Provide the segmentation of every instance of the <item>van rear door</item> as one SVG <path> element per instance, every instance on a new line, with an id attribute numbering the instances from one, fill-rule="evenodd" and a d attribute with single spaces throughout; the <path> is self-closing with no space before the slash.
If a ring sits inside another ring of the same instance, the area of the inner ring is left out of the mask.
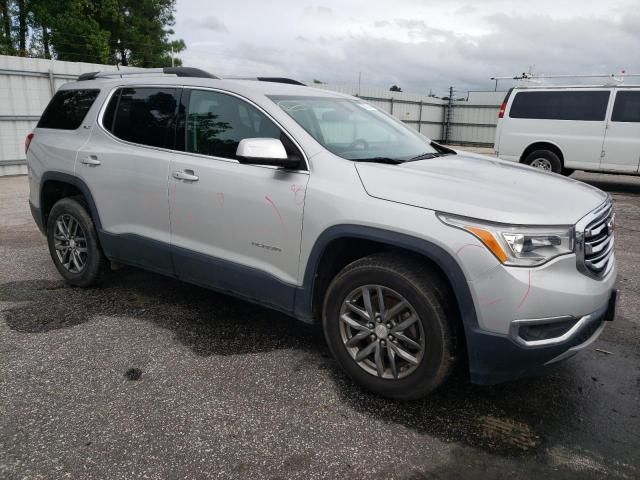
<path id="1" fill-rule="evenodd" d="M 626 172 L 638 172 L 640 165 L 640 89 L 616 88 L 614 103 L 610 118 L 607 124 L 600 169 L 604 170 Z"/>

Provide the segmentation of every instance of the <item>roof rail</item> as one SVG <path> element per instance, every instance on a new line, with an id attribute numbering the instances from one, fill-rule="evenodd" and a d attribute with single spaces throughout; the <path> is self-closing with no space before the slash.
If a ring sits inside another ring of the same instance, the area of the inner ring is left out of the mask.
<path id="1" fill-rule="evenodd" d="M 218 77 L 198 68 L 188 67 L 166 67 L 162 68 L 154 68 L 134 70 L 128 70 L 102 71 L 85 73 L 78 76 L 77 81 L 93 80 L 100 78 L 122 77 L 126 76 L 135 75 L 162 74 L 169 74 L 181 77 L 207 78 L 218 79 Z"/>
<path id="2" fill-rule="evenodd" d="M 285 77 L 224 77 L 225 79 L 242 80 L 248 80 L 268 82 L 278 83 L 282 83 L 294 85 L 306 86 L 307 85 L 297 80 Z"/>

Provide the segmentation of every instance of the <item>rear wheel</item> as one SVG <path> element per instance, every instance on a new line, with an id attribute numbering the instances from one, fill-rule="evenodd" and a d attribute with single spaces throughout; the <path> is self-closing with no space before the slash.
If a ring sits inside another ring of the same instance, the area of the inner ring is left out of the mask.
<path id="1" fill-rule="evenodd" d="M 387 254 L 378 254 L 354 262 L 337 275 L 330 285 L 325 298 L 323 318 L 324 333 L 333 356 L 348 375 L 363 387 L 383 396 L 396 399 L 408 400 L 423 397 L 437 388 L 449 374 L 454 364 L 454 341 L 450 322 L 454 321 L 448 297 L 442 288 L 442 281 L 413 258 Z"/>
<path id="2" fill-rule="evenodd" d="M 525 159 L 523 163 L 542 170 L 549 171 L 560 174 L 562 173 L 562 162 L 557 154 L 549 150 L 536 150 L 528 155 Z"/>
<path id="3" fill-rule="evenodd" d="M 57 269 L 63 278 L 70 284 L 81 287 L 88 287 L 98 282 L 106 269 L 107 262 L 100 248 L 96 230 L 91 217 L 84 206 L 77 200 L 73 198 L 65 198 L 58 201 L 52 208 L 48 218 L 47 227 L 47 237 L 50 254 Z"/>

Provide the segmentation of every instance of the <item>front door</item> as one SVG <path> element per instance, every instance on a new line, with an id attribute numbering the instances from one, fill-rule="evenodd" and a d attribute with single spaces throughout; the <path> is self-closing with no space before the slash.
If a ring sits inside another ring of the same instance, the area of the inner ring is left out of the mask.
<path id="1" fill-rule="evenodd" d="M 183 93 L 186 121 L 181 121 L 178 135 L 184 135 L 184 153 L 176 153 L 170 164 L 169 201 L 172 251 L 176 272 L 180 278 L 233 293 L 287 311 L 291 311 L 297 277 L 306 186 L 309 176 L 303 159 L 298 169 L 287 170 L 263 166 L 241 164 L 234 158 L 238 143 L 245 138 L 280 138 L 289 154 L 304 157 L 287 135 L 260 109 L 238 96 L 211 90 L 194 89 Z"/>
<path id="2" fill-rule="evenodd" d="M 602 170 L 628 172 L 637 172 L 640 164 L 640 90 L 617 89 L 614 105 L 610 120 L 607 126 L 603 148 L 603 155 L 600 166 Z"/>

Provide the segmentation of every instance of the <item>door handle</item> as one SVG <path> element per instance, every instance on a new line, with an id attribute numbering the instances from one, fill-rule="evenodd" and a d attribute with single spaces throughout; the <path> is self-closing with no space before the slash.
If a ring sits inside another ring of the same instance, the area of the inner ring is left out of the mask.
<path id="1" fill-rule="evenodd" d="M 179 171 L 174 171 L 172 174 L 173 178 L 189 182 L 194 182 L 199 180 L 198 176 L 194 174 L 193 170 L 185 169 L 187 170 Z"/>
<path id="2" fill-rule="evenodd" d="M 96 155 L 89 155 L 88 157 L 81 159 L 81 163 L 92 166 L 96 166 L 101 165 L 101 163 Z"/>

